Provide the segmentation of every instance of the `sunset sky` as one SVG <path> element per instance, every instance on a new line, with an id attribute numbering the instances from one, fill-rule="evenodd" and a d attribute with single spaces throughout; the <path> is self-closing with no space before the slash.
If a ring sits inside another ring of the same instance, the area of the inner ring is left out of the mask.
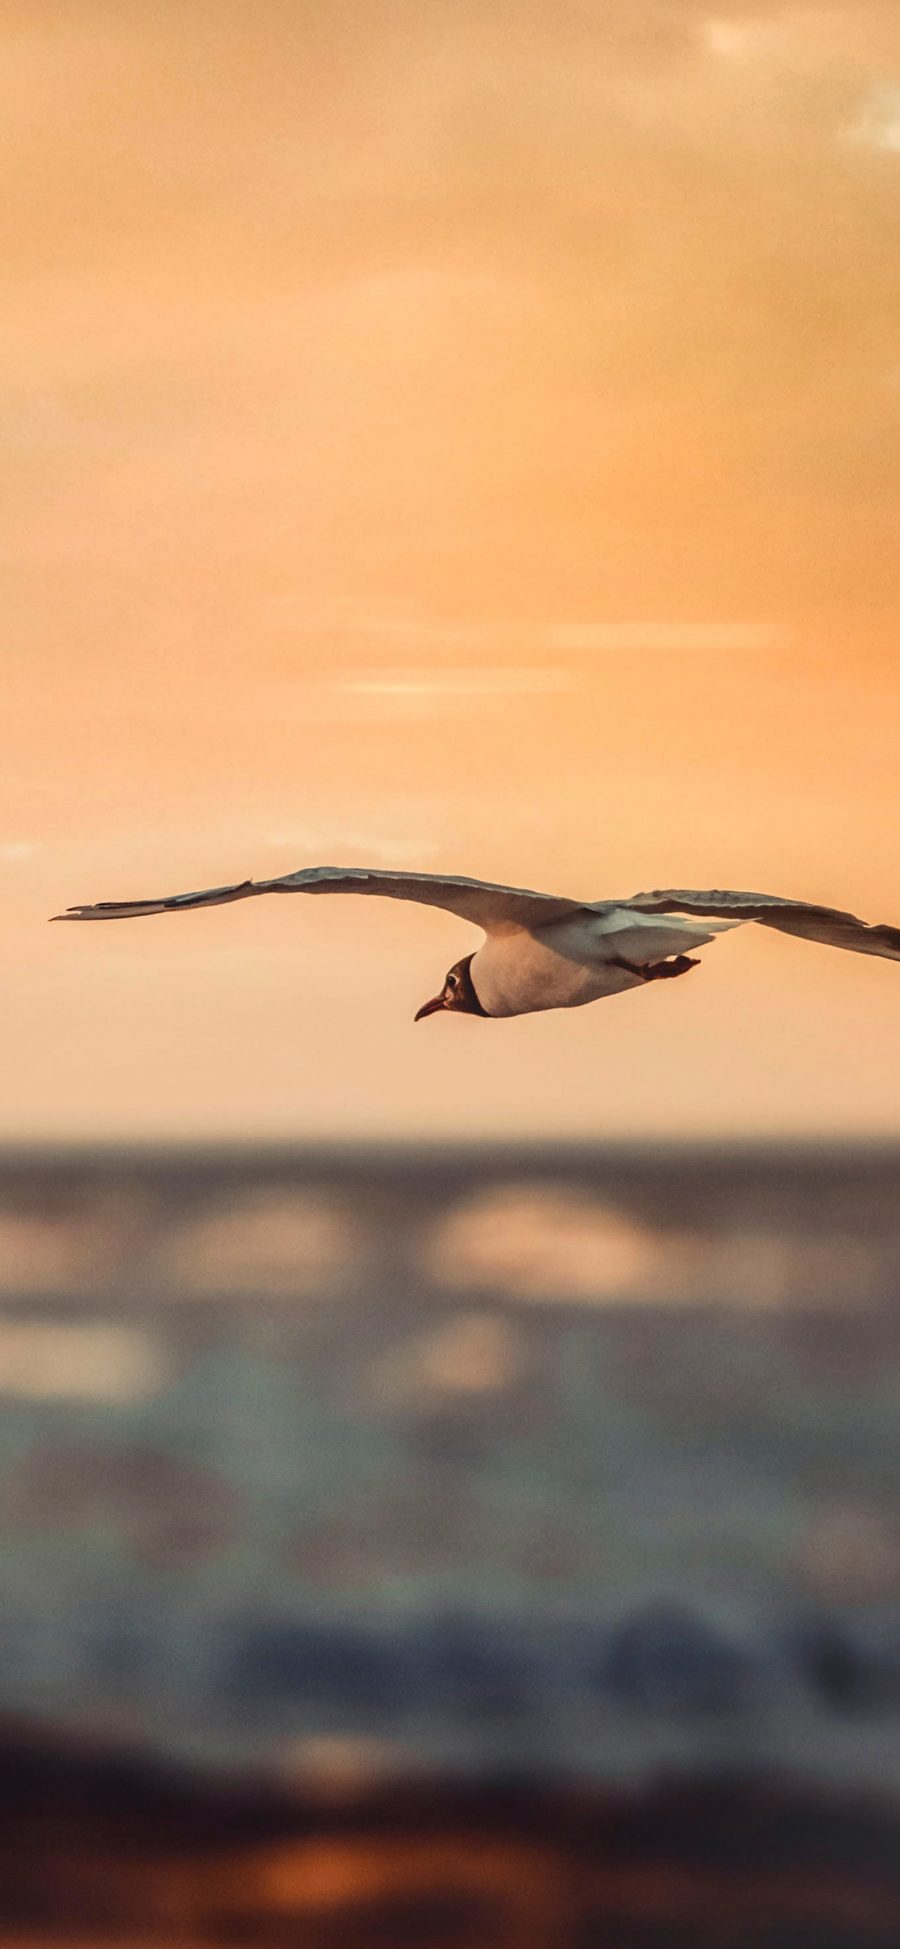
<path id="1" fill-rule="evenodd" d="M 459 871 L 593 898 L 667 885 L 761 887 L 900 922 L 900 15 L 896 0 L 709 8 L 687 0 L 161 0 L 9 0 L 0 10 L 3 171 L 3 682 L 0 871 L 4 923 L 0 1138 L 900 1133 L 900 968 L 748 928 L 714 945 L 699 975 L 585 1010 L 500 1023 L 411 1017 L 477 935 L 447 915 L 379 902 L 278 900 L 110 927 L 47 928 L 45 916 L 75 901 L 163 893 L 325 862 Z"/>

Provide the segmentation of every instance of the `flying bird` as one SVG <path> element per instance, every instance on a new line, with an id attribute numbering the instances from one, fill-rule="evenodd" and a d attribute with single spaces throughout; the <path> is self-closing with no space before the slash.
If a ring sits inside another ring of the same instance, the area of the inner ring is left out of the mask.
<path id="1" fill-rule="evenodd" d="M 442 908 L 483 929 L 485 943 L 450 967 L 439 992 L 417 1009 L 416 1021 L 441 1011 L 494 1018 L 585 1004 L 660 980 L 680 977 L 699 964 L 692 951 L 709 944 L 716 934 L 751 921 L 828 945 L 900 961 L 900 928 L 866 924 L 851 914 L 826 906 L 755 893 L 716 890 L 705 892 L 666 889 L 636 894 L 626 899 L 588 902 L 463 877 L 324 866 L 303 869 L 285 876 L 159 898 L 76 906 L 54 920 L 107 920 L 179 912 L 270 894 L 354 893 L 385 896 Z"/>

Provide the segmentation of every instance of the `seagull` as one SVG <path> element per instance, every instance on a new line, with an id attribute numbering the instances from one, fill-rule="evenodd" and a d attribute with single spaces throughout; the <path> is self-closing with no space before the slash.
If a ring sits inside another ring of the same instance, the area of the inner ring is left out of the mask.
<path id="1" fill-rule="evenodd" d="M 323 866 L 307 868 L 282 876 L 154 899 L 101 903 L 70 908 L 54 920 L 108 920 L 181 912 L 269 894 L 352 893 L 385 896 L 444 909 L 484 930 L 484 944 L 452 965 L 439 991 L 416 1011 L 416 1022 L 441 1011 L 492 1018 L 579 1006 L 664 979 L 679 978 L 700 964 L 691 951 L 709 944 L 717 933 L 751 922 L 828 945 L 900 961 L 900 928 L 867 924 L 850 914 L 830 907 L 763 894 L 722 890 L 703 892 L 667 889 L 637 894 L 623 900 L 583 901 L 459 876 Z"/>

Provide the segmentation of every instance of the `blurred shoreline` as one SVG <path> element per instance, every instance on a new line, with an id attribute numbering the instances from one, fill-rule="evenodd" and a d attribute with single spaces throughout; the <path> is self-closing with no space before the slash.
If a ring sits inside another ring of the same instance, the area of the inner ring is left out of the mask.
<path id="1" fill-rule="evenodd" d="M 69 1138 L 62 1140 L 38 1136 L 23 1138 L 0 1137 L 0 1166 L 36 1161 L 52 1167 L 63 1162 L 108 1163 L 118 1160 L 142 1163 L 191 1161 L 201 1167 L 235 1163 L 241 1166 L 313 1163 L 329 1169 L 346 1161 L 356 1166 L 382 1161 L 393 1169 L 460 1160 L 481 1154 L 509 1166 L 532 1168 L 536 1162 L 613 1164 L 690 1162 L 702 1167 L 723 1160 L 743 1167 L 756 1164 L 775 1169 L 782 1162 L 866 1167 L 900 1161 L 900 1135 L 842 1138 L 836 1134 L 721 1136 L 711 1133 L 707 1136 L 643 1138 L 479 1138 L 446 1140 L 436 1137 L 361 1139 L 349 1134 L 340 1138 L 179 1139 Z"/>

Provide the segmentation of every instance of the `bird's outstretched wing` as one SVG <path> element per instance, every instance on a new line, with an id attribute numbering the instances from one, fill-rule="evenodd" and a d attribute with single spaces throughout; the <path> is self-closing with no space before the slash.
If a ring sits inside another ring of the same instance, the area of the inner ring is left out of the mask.
<path id="1" fill-rule="evenodd" d="M 423 873 L 401 873 L 385 870 L 324 867 L 306 868 L 279 878 L 241 883 L 154 899 L 103 902 L 74 907 L 52 918 L 60 920 L 107 920 L 190 910 L 270 893 L 349 893 L 378 895 L 443 908 L 491 933 L 545 925 L 580 910 L 581 903 L 571 899 L 466 878 Z"/>
<path id="2" fill-rule="evenodd" d="M 704 892 L 668 889 L 638 894 L 618 904 L 646 913 L 671 912 L 755 921 L 783 932 L 839 948 L 900 960 L 900 928 L 882 924 L 868 924 L 852 914 L 825 906 L 756 893 L 722 890 Z"/>

